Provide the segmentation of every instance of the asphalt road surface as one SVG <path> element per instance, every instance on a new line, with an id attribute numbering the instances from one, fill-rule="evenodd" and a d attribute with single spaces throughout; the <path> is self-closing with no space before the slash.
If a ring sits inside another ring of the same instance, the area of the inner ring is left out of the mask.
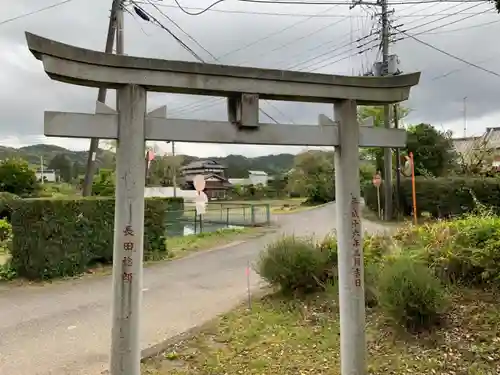
<path id="1" fill-rule="evenodd" d="M 111 278 L 105 275 L 78 280 L 59 282 L 50 285 L 7 287 L 0 288 L 0 375 L 95 375 L 106 369 L 110 344 Z M 153 345 L 207 321 L 237 305 L 246 294 L 247 282 L 245 272 L 248 262 L 255 260 L 257 255 L 269 240 L 284 233 L 323 236 L 335 228 L 335 216 L 334 203 L 319 208 L 295 214 L 283 215 L 276 218 L 281 227 L 278 232 L 233 246 L 166 263 L 145 269 L 141 343 L 143 348 Z M 380 224 L 364 222 L 365 230 L 372 231 L 384 230 Z M 256 274 L 251 274 L 251 289 L 259 288 L 260 281 Z"/>

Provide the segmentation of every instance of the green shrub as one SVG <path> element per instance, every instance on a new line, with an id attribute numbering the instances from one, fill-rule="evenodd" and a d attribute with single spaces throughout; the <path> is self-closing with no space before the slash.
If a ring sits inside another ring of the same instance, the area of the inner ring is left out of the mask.
<path id="1" fill-rule="evenodd" d="M 85 271 L 92 262 L 98 261 L 106 263 L 111 262 L 113 253 L 114 219 L 114 199 L 106 198 L 92 198 L 88 199 L 33 199 L 21 201 L 16 207 L 12 217 L 13 234 L 12 265 L 18 275 L 30 279 L 42 279 L 75 275 Z M 174 209 L 182 216 L 182 199 L 173 198 L 165 199 L 146 199 L 145 210 L 144 254 L 146 259 L 153 253 L 166 253 L 165 240 L 167 210 Z"/>
<path id="2" fill-rule="evenodd" d="M 279 286 L 284 293 L 305 293 L 317 290 L 323 287 L 328 278 L 329 272 L 335 267 L 329 264 L 330 260 L 337 257 L 331 257 L 328 251 L 324 251 L 311 239 L 299 238 L 291 236 L 289 237 L 284 237 L 268 245 L 264 252 L 261 255 L 257 265 L 257 272 L 267 281 L 274 286 Z"/>
<path id="3" fill-rule="evenodd" d="M 496 216 L 475 216 L 469 215 L 459 219 L 430 223 L 417 227 L 413 227 L 398 231 L 395 236 L 396 240 L 400 242 L 402 247 L 414 252 L 416 257 L 426 262 L 444 282 L 453 284 L 457 283 L 472 286 L 482 286 L 500 282 L 500 218 Z"/>
<path id="4" fill-rule="evenodd" d="M 30 169 L 28 163 L 24 160 L 16 158 L 6 159 L 0 161 L 0 191 L 18 195 L 24 197 L 33 196 L 40 186 L 38 182 L 34 171 Z"/>
<path id="5" fill-rule="evenodd" d="M 416 177 L 417 214 L 420 215 L 425 211 L 435 218 L 446 218 L 464 214 L 472 211 L 476 208 L 478 203 L 492 208 L 496 213 L 500 213 L 500 179 L 496 178 L 445 177 L 436 178 Z M 411 179 L 405 177 L 401 182 L 400 196 L 401 200 L 400 203 L 402 214 L 408 216 L 412 216 L 412 192 Z M 365 185 L 363 194 L 366 204 L 372 211 L 377 212 L 377 193 L 376 188 L 372 185 Z M 381 206 L 384 206 L 385 199 L 383 185 L 381 185 L 380 194 Z M 392 197 L 395 206 L 395 201 L 396 197 Z"/>
<path id="6" fill-rule="evenodd" d="M 440 282 L 425 265 L 416 261 L 410 257 L 402 255 L 392 261 L 385 264 L 378 278 L 377 287 L 379 304 L 388 316 L 397 323 L 412 331 L 427 329 L 440 323 L 447 304 L 447 298 L 444 288 Z"/>
<path id="7" fill-rule="evenodd" d="M 14 209 L 15 203 L 21 199 L 19 196 L 6 192 L 0 192 L 0 219 L 5 219 L 9 221 L 10 221 L 12 213 Z"/>
<path id="8" fill-rule="evenodd" d="M 12 227 L 10 223 L 6 220 L 2 219 L 0 219 L 0 254 L 3 252 L 8 252 L 10 248 L 10 243 L 12 239 Z"/>

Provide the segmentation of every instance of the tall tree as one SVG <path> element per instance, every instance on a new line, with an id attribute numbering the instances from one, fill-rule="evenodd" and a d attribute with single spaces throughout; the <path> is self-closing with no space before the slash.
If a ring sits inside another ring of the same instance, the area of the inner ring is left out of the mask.
<path id="1" fill-rule="evenodd" d="M 66 154 L 60 153 L 55 156 L 49 163 L 48 168 L 54 170 L 58 173 L 62 180 L 66 182 L 70 182 L 73 177 L 72 166 L 73 166 L 71 161 Z"/>
<path id="2" fill-rule="evenodd" d="M 456 161 L 456 156 L 454 150 L 451 136 L 451 132 L 443 132 L 439 131 L 430 124 L 420 123 L 420 124 L 408 127 L 407 152 L 413 152 L 415 167 L 415 173 L 418 175 L 431 175 L 436 177 L 444 175 L 453 168 Z"/>
<path id="3" fill-rule="evenodd" d="M 333 152 L 313 151 L 309 151 L 296 155 L 293 169 L 288 179 L 288 187 L 289 191 L 300 194 L 302 196 L 306 197 L 309 203 L 324 203 L 335 199 L 334 178 L 334 159 Z"/>
<path id="4" fill-rule="evenodd" d="M 361 106 L 358 111 L 358 120 L 362 121 L 370 117 L 373 117 L 375 127 L 384 127 L 384 118 L 383 107 L 373 106 Z M 383 148 L 377 147 L 372 147 L 368 148 L 364 148 L 361 150 L 362 158 L 369 160 L 374 161 L 376 169 L 383 172 L 384 168 L 383 157 Z M 399 119 L 402 120 L 409 114 L 409 110 L 399 105 Z"/>
<path id="5" fill-rule="evenodd" d="M 160 157 L 156 157 L 151 163 L 149 172 L 148 177 L 148 182 L 150 185 L 173 186 L 174 180 L 174 174 L 177 178 L 177 181 L 179 181 L 180 173 L 180 168 L 183 163 L 183 156 L 179 155 L 173 156 L 169 155 L 165 155 Z"/>

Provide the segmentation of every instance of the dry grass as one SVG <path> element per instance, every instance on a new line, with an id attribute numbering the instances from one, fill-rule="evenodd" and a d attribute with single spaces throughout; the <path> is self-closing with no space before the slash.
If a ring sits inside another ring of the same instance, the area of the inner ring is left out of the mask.
<path id="1" fill-rule="evenodd" d="M 255 302 L 251 311 L 245 308 L 238 309 L 218 319 L 211 328 L 196 337 L 178 345 L 162 355 L 147 361 L 143 366 L 142 375 L 213 375 L 232 374 L 259 375 L 263 374 L 284 375 L 312 374 L 339 375 L 339 327 L 337 307 L 334 296 L 323 294 L 307 301 L 288 301 L 272 296 Z M 410 375 L 423 374 L 460 375 L 492 375 L 500 373 L 500 308 L 497 295 L 490 293 L 467 290 L 453 294 L 453 307 L 446 325 L 435 332 L 413 336 L 393 330 L 377 309 L 369 310 L 367 315 L 368 365 L 370 375 Z"/>

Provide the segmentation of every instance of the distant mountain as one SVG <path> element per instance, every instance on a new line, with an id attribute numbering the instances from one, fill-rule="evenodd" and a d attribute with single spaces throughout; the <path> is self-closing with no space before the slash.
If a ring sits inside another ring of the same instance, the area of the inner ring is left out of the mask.
<path id="1" fill-rule="evenodd" d="M 47 166 L 54 157 L 59 154 L 64 154 L 69 158 L 72 163 L 76 162 L 83 166 L 86 166 L 87 156 L 87 151 L 72 151 L 65 148 L 54 145 L 42 144 L 37 144 L 19 148 L 15 148 L 0 146 L 0 160 L 7 158 L 17 157 L 26 160 L 30 164 L 39 166 L 42 158 L 45 166 Z M 105 168 L 112 168 L 114 163 L 114 153 L 106 150 L 99 150 L 96 159 L 100 167 Z"/>
<path id="2" fill-rule="evenodd" d="M 207 159 L 214 160 L 227 167 L 226 173 L 229 178 L 247 178 L 249 170 L 265 171 L 269 174 L 277 174 L 285 172 L 293 167 L 294 154 L 276 154 L 250 158 L 240 155 L 230 155 L 226 157 L 218 157 L 200 158 L 188 155 L 184 155 L 184 165 L 195 160 Z M 65 148 L 53 145 L 40 144 L 17 148 L 0 146 L 0 160 L 13 157 L 18 157 L 26 160 L 33 165 L 40 165 L 40 157 L 43 157 L 44 165 L 47 166 L 54 157 L 59 154 L 65 154 L 73 163 L 76 162 L 82 166 L 86 166 L 87 156 L 87 151 L 72 151 Z M 114 153 L 106 150 L 99 150 L 97 156 L 97 160 L 101 168 L 113 168 L 114 162 Z"/>

